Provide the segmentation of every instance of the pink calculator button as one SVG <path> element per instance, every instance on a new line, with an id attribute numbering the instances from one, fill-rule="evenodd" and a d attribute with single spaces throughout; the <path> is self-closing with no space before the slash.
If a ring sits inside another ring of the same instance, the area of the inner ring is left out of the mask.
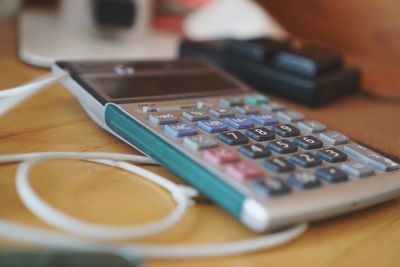
<path id="1" fill-rule="evenodd" d="M 242 180 L 261 177 L 263 173 L 262 169 L 257 165 L 251 162 L 241 161 L 241 162 L 229 164 L 226 168 L 227 173 L 237 179 Z"/>
<path id="2" fill-rule="evenodd" d="M 234 150 L 224 147 L 216 147 L 218 148 L 209 149 L 204 151 L 203 156 L 205 160 L 215 165 L 231 162 L 238 160 L 238 155 Z"/>

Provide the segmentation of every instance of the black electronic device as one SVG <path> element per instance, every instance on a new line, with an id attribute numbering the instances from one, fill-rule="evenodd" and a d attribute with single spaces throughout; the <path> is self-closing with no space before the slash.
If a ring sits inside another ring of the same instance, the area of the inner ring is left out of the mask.
<path id="1" fill-rule="evenodd" d="M 292 47 L 289 41 L 278 41 L 266 38 L 248 40 L 235 40 L 229 39 L 210 41 L 197 42 L 186 40 L 182 41 L 180 48 L 180 57 L 190 57 L 205 58 L 212 61 L 244 82 L 256 88 L 261 91 L 276 94 L 296 102 L 311 106 L 320 106 L 358 91 L 361 83 L 361 74 L 359 69 L 345 66 L 343 56 L 339 53 L 320 47 L 307 45 L 299 49 Z"/>

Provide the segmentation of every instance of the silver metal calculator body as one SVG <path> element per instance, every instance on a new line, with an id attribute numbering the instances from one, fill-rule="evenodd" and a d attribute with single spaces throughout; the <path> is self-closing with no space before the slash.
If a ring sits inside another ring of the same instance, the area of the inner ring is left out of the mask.
<path id="1" fill-rule="evenodd" d="M 120 61 L 95 62 L 55 62 L 53 72 L 68 71 L 71 75 L 63 83 L 77 98 L 90 117 L 100 126 L 133 147 L 156 160 L 162 165 L 196 188 L 248 227 L 256 231 L 263 231 L 296 223 L 321 219 L 366 207 L 396 197 L 400 195 L 400 165 L 385 157 L 351 140 L 341 133 L 329 129 L 321 122 L 306 118 L 301 114 L 272 101 L 266 96 L 257 92 L 206 62 L 194 60 L 179 60 L 175 61 L 125 62 Z"/>

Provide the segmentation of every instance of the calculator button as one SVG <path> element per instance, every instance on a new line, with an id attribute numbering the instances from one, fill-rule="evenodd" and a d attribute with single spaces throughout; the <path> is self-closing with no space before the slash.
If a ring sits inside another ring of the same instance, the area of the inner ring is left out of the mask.
<path id="1" fill-rule="evenodd" d="M 258 158 L 262 158 L 270 156 L 271 152 L 264 146 L 261 144 L 252 144 L 250 145 L 246 145 L 242 146 L 239 148 L 239 152 L 250 158 L 256 159 Z"/>
<path id="2" fill-rule="evenodd" d="M 288 177 L 287 182 L 292 186 L 301 189 L 309 189 L 317 187 L 321 185 L 321 183 L 319 179 L 314 175 L 310 173 L 304 172 L 300 172 L 292 174 Z"/>
<path id="3" fill-rule="evenodd" d="M 247 144 L 249 140 L 248 137 L 247 137 L 239 131 L 228 131 L 230 132 L 225 132 L 220 134 L 218 137 L 218 139 L 225 143 L 229 145 L 236 145 Z"/>
<path id="4" fill-rule="evenodd" d="M 330 132 L 321 133 L 319 136 L 320 139 L 324 142 L 330 145 L 335 145 L 344 144 L 348 143 L 348 137 L 341 133 L 336 131 L 328 131 Z"/>
<path id="5" fill-rule="evenodd" d="M 159 109 L 154 107 L 147 106 L 143 106 L 142 109 L 143 112 L 147 113 L 151 112 L 155 112 L 159 111 Z"/>
<path id="6" fill-rule="evenodd" d="M 206 161 L 211 163 L 215 165 L 237 161 L 239 158 L 237 152 L 229 148 L 225 147 L 216 147 L 218 148 L 213 148 L 206 150 L 203 152 L 203 156 Z"/>
<path id="7" fill-rule="evenodd" d="M 274 125 L 272 128 L 275 133 L 283 137 L 292 137 L 300 135 L 300 130 L 293 126 L 289 124 L 282 124 L 278 125 Z"/>
<path id="8" fill-rule="evenodd" d="M 253 125 L 254 125 L 252 121 L 246 117 L 233 117 L 229 118 L 226 118 L 224 122 L 226 124 L 233 128 L 238 129 L 247 129 L 253 127 Z"/>
<path id="9" fill-rule="evenodd" d="M 266 110 L 266 111 L 270 113 L 271 112 L 275 112 L 284 110 L 285 106 L 277 102 L 270 102 L 270 103 L 263 105 L 262 104 L 262 108 Z"/>
<path id="10" fill-rule="evenodd" d="M 224 107 L 225 108 L 229 107 L 242 106 L 244 105 L 244 102 L 242 98 L 240 97 L 232 97 L 228 98 L 221 98 L 220 101 L 220 106 Z"/>
<path id="11" fill-rule="evenodd" d="M 258 95 L 250 95 L 246 96 L 245 100 L 248 105 L 258 105 L 265 104 L 269 102 L 269 98 L 267 96 L 260 94 L 256 94 Z"/>
<path id="12" fill-rule="evenodd" d="M 276 177 L 272 177 L 270 178 L 265 178 L 261 180 L 254 181 L 252 184 L 252 189 L 257 192 L 265 196 L 275 196 L 285 194 L 290 192 L 291 191 L 289 187 L 280 179 Z"/>
<path id="13" fill-rule="evenodd" d="M 186 119 L 190 121 L 208 120 L 209 118 L 209 114 L 206 112 L 194 110 L 192 111 L 186 111 L 182 113 L 182 116 Z"/>
<path id="14" fill-rule="evenodd" d="M 289 162 L 288 160 L 283 157 L 277 157 L 275 158 L 274 158 L 263 160 L 263 166 L 270 171 L 273 172 L 277 173 L 286 172 L 294 170 L 294 165 Z"/>
<path id="15" fill-rule="evenodd" d="M 164 126 L 164 131 L 168 134 L 174 137 L 179 137 L 196 135 L 197 132 L 196 129 L 191 126 L 191 125 L 183 123 L 177 123 L 175 124 L 169 124 Z"/>
<path id="16" fill-rule="evenodd" d="M 359 177 L 364 177 L 368 176 L 373 175 L 374 172 L 373 169 L 359 162 L 346 162 L 341 165 L 341 169 L 347 173 L 352 176 Z"/>
<path id="17" fill-rule="evenodd" d="M 166 114 L 151 114 L 149 117 L 150 122 L 151 122 L 154 124 L 161 125 L 173 123 L 177 122 L 177 117 L 169 113 L 164 113 Z"/>
<path id="18" fill-rule="evenodd" d="M 400 168 L 399 164 L 361 145 L 357 144 L 350 144 L 344 146 L 344 151 L 355 158 L 376 169 L 383 172 L 395 170 Z"/>
<path id="19" fill-rule="evenodd" d="M 247 105 L 243 106 L 239 106 L 234 109 L 240 114 L 245 115 L 257 114 L 261 111 L 260 110 L 257 106 L 252 106 Z"/>
<path id="20" fill-rule="evenodd" d="M 212 115 L 219 118 L 224 118 L 234 116 L 234 110 L 231 108 L 214 108 L 210 110 L 211 114 Z"/>
<path id="21" fill-rule="evenodd" d="M 320 148 L 324 145 L 323 144 L 320 140 L 315 137 L 311 135 L 306 135 L 308 136 L 304 136 L 295 138 L 293 142 L 300 147 L 307 150 Z"/>
<path id="22" fill-rule="evenodd" d="M 201 121 L 197 122 L 197 126 L 203 130 L 209 133 L 214 133 L 227 131 L 228 130 L 228 126 L 224 124 L 219 120 L 204 120 L 206 121 Z"/>
<path id="23" fill-rule="evenodd" d="M 252 162 L 242 161 L 239 162 L 230 164 L 226 166 L 226 172 L 231 176 L 239 180 L 243 180 L 262 177 L 261 176 L 263 175 L 263 170 L 256 164 Z"/>
<path id="24" fill-rule="evenodd" d="M 292 110 L 288 110 L 284 111 L 279 111 L 277 114 L 278 118 L 283 121 L 286 122 L 295 122 L 300 121 L 304 119 L 304 115 L 296 111 Z"/>
<path id="25" fill-rule="evenodd" d="M 315 174 L 318 178 L 327 182 L 333 183 L 345 181 L 349 178 L 348 177 L 347 173 L 335 167 L 331 166 L 329 167 L 321 168 L 316 171 Z"/>
<path id="26" fill-rule="evenodd" d="M 249 129 L 246 131 L 246 135 L 252 139 L 256 141 L 264 141 L 273 140 L 275 136 L 274 132 L 264 127 L 260 127 L 258 128 Z"/>
<path id="27" fill-rule="evenodd" d="M 280 140 L 272 141 L 268 143 L 267 147 L 271 150 L 277 153 L 282 154 L 293 153 L 297 151 L 298 149 L 298 147 L 291 142 L 287 140 L 283 139 Z"/>
<path id="28" fill-rule="evenodd" d="M 193 150 L 200 150 L 217 146 L 217 142 L 210 136 L 206 135 L 195 135 L 197 136 L 185 137 L 184 140 L 184 144 L 188 147 Z"/>
<path id="29" fill-rule="evenodd" d="M 318 133 L 322 132 L 326 130 L 326 126 L 323 124 L 315 120 L 305 120 L 298 123 L 298 127 L 304 132 L 308 134 L 317 133 Z"/>
<path id="30" fill-rule="evenodd" d="M 251 120 L 257 124 L 264 126 L 277 124 L 278 123 L 278 119 L 276 116 L 269 114 L 261 114 L 259 115 L 253 115 L 251 116 Z"/>
<path id="31" fill-rule="evenodd" d="M 305 152 L 303 153 L 295 154 L 291 156 L 290 160 L 294 163 L 302 167 L 309 168 L 309 167 L 313 167 L 321 165 L 322 163 L 321 159 L 318 158 L 313 155 L 313 154 L 309 152 Z"/>
<path id="32" fill-rule="evenodd" d="M 347 155 L 341 151 L 333 147 L 328 147 L 330 148 L 325 148 L 318 151 L 316 155 L 326 161 L 332 163 L 344 161 L 347 159 Z"/>

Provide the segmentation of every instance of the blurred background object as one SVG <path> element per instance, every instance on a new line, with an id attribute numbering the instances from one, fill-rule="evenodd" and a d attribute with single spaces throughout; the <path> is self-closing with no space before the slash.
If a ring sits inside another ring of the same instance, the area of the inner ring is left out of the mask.
<path id="1" fill-rule="evenodd" d="M 30 64 L 43 67 L 49 67 L 57 59 L 138 59 L 168 59 L 174 57 L 179 40 L 179 33 L 157 31 L 152 27 L 153 1 L 149 0 L 119 0 L 115 1 L 69 0 L 48 1 L 29 1 L 24 7 L 19 17 L 19 53 L 22 60 Z M 43 5 L 49 1 L 50 5 Z"/>
<path id="2" fill-rule="evenodd" d="M 230 38 L 247 39 L 267 36 L 278 39 L 284 39 L 288 37 L 287 33 L 273 17 L 257 3 L 251 0 L 215 0 L 210 3 L 188 17 L 185 21 L 183 26 L 186 37 L 193 40 L 209 40 L 225 38 Z"/>
<path id="3" fill-rule="evenodd" d="M 11 17 L 15 15 L 19 9 L 21 5 L 22 0 L 0 0 L 0 18 L 4 18 Z"/>
<path id="4" fill-rule="evenodd" d="M 398 73 L 400 69 L 400 1 L 394 0 L 367 1 L 359 0 L 337 1 L 306 0 L 298 1 L 257 0 L 261 5 L 274 15 L 290 34 L 303 41 L 314 43 L 329 47 L 345 54 L 347 61 L 351 64 L 361 66 L 364 78 L 365 86 L 370 90 L 379 91 L 379 94 L 391 97 L 400 97 L 400 81 Z M 383 89 L 382 84 L 386 84 Z"/>
<path id="5" fill-rule="evenodd" d="M 177 58 L 180 36 L 185 35 L 193 39 L 215 39 L 225 37 L 250 38 L 266 36 L 279 38 L 288 36 L 279 25 L 261 6 L 252 0 L 99 0 L 47 0 L 33 1 L 27 1 L 19 17 L 19 53 L 22 60 L 30 64 L 43 67 L 48 67 L 56 60 L 69 59 L 132 59 L 137 60 L 168 59 Z"/>

